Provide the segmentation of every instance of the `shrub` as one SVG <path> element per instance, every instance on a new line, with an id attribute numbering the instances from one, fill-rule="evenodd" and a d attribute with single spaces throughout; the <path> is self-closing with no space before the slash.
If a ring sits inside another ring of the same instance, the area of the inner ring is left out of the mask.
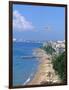
<path id="1" fill-rule="evenodd" d="M 65 52 L 64 52 L 58 56 L 54 58 L 53 63 L 53 67 L 58 73 L 60 77 L 64 82 L 65 78 Z"/>

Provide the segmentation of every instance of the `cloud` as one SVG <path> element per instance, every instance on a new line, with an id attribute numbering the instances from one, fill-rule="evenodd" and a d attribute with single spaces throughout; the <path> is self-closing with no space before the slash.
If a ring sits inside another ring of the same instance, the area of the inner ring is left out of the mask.
<path id="1" fill-rule="evenodd" d="M 22 31 L 29 30 L 33 30 L 34 28 L 34 27 L 31 22 L 26 19 L 21 13 L 18 13 L 20 12 L 16 10 L 14 11 L 13 12 L 13 28 L 15 28 L 17 30 Z"/>

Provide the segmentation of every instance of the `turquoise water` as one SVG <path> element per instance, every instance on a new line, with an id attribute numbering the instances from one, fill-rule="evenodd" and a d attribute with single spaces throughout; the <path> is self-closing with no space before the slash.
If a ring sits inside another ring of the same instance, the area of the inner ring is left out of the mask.
<path id="1" fill-rule="evenodd" d="M 20 85 L 25 85 L 29 82 L 31 81 L 35 74 L 35 73 L 37 70 L 39 62 L 38 62 L 37 58 L 27 58 L 25 59 L 24 57 L 24 59 L 20 57 L 26 56 L 30 56 L 33 55 L 34 51 L 34 49 L 38 48 L 42 46 L 42 44 L 38 43 L 30 43 L 18 42 L 14 42 L 13 45 L 13 86 Z"/>

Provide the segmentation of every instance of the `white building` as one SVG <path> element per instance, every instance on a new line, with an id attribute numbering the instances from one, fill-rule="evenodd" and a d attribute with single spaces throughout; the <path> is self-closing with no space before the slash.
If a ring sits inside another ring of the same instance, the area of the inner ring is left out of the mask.
<path id="1" fill-rule="evenodd" d="M 55 49 L 57 54 L 59 54 L 65 51 L 65 42 L 63 41 L 57 41 L 57 42 L 53 44 L 53 48 Z"/>
<path id="2" fill-rule="evenodd" d="M 65 40 L 61 41 L 50 41 L 47 43 L 48 42 L 44 43 L 43 42 L 43 46 L 49 45 L 53 46 L 51 47 L 54 48 L 56 52 L 56 54 L 59 54 L 65 51 Z"/>

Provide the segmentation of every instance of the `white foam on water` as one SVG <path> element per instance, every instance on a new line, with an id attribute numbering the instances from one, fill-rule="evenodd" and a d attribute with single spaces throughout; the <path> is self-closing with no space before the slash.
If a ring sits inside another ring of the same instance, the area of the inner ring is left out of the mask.
<path id="1" fill-rule="evenodd" d="M 22 84 L 25 85 L 30 81 L 30 77 Z"/>
<path id="2" fill-rule="evenodd" d="M 30 81 L 32 76 L 33 76 L 33 72 L 28 79 L 22 84 L 25 85 Z"/>

